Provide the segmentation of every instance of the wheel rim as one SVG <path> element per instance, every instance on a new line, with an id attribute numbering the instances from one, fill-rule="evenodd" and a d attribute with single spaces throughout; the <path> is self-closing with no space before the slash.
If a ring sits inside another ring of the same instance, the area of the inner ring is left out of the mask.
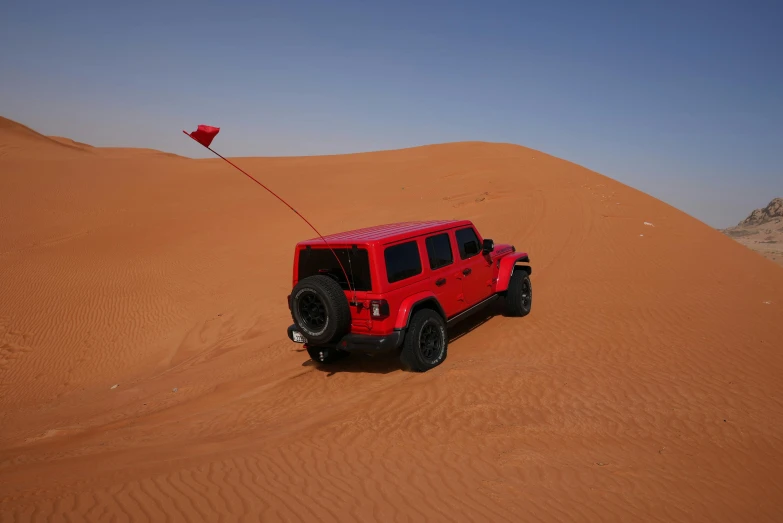
<path id="1" fill-rule="evenodd" d="M 299 315 L 304 327 L 319 333 L 326 323 L 327 317 L 326 309 L 321 299 L 316 293 L 308 292 L 301 297 L 298 306 Z"/>
<path id="2" fill-rule="evenodd" d="M 529 310 L 532 302 L 532 288 L 529 279 L 525 278 L 526 279 L 522 282 L 521 303 L 522 307 L 525 311 Z"/>
<path id="3" fill-rule="evenodd" d="M 438 357 L 442 351 L 443 343 L 441 332 L 437 325 L 430 323 L 426 323 L 422 329 L 419 338 L 419 346 L 421 354 L 424 360 L 429 363 L 433 363 Z"/>

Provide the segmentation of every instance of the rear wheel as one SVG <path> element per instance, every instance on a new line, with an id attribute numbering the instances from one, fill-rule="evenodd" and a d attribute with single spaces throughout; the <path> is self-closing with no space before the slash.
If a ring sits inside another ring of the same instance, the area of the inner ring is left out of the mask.
<path id="1" fill-rule="evenodd" d="M 315 275 L 303 279 L 297 283 L 291 294 L 291 310 L 293 321 L 310 344 L 319 345 L 338 341 L 345 334 L 349 331 L 351 320 L 351 314 L 348 302 L 341 286 L 333 279 L 327 276 Z"/>
<path id="2" fill-rule="evenodd" d="M 505 299 L 506 314 L 510 316 L 522 317 L 530 313 L 532 306 L 532 286 L 527 272 L 522 269 L 516 269 L 511 277 Z"/>
<path id="3" fill-rule="evenodd" d="M 423 372 L 435 367 L 444 361 L 447 355 L 448 341 L 445 322 L 441 316 L 436 311 L 429 309 L 421 309 L 414 314 L 404 340 L 400 358 L 404 367 L 415 372 Z"/>

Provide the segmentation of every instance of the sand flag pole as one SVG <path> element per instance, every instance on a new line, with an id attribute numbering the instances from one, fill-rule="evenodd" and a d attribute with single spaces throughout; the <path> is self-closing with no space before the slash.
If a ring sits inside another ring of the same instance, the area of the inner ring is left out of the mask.
<path id="1" fill-rule="evenodd" d="M 283 199 L 255 178 L 215 151 L 210 146 L 214 138 L 218 133 L 221 128 L 204 125 L 198 125 L 197 130 L 191 133 L 187 133 L 184 129 L 183 133 L 187 135 L 217 156 L 245 175 L 253 181 L 265 189 L 279 200 L 304 221 L 320 238 L 324 242 L 334 255 L 344 274 L 349 288 L 353 292 L 355 302 L 355 293 L 348 274 L 336 253 L 317 229 L 303 216 Z"/>

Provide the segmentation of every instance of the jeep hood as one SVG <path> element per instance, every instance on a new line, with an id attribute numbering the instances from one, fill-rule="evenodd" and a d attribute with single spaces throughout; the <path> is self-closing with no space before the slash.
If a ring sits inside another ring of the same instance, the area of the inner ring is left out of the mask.
<path id="1" fill-rule="evenodd" d="M 510 244 L 495 244 L 493 252 L 490 255 L 491 259 L 496 259 L 505 256 L 514 252 L 513 246 Z"/>

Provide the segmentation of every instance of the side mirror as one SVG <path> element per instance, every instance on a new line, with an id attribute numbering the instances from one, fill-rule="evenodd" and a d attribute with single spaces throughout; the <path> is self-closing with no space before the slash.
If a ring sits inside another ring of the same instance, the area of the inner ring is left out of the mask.
<path id="1" fill-rule="evenodd" d="M 483 242 L 482 249 L 484 254 L 488 254 L 494 250 L 494 243 L 492 239 L 484 239 Z"/>

